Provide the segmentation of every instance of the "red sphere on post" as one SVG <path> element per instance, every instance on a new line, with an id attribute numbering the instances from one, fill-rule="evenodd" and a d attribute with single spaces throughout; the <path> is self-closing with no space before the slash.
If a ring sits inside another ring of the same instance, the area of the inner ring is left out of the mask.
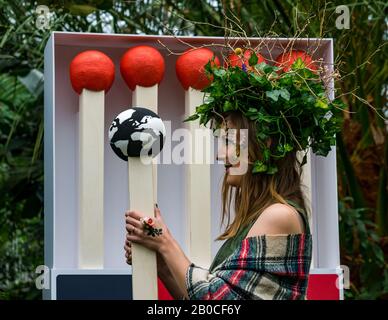
<path id="1" fill-rule="evenodd" d="M 316 71 L 317 67 L 314 62 L 311 56 L 310 56 L 305 52 L 303 51 L 293 50 L 291 51 L 282 53 L 277 57 L 275 65 L 281 68 L 280 72 L 283 71 L 283 72 L 287 72 L 291 69 L 291 65 L 299 58 L 301 58 L 305 65 L 305 66 L 311 70 Z"/>
<path id="2" fill-rule="evenodd" d="M 163 58 L 159 51 L 153 47 L 141 45 L 131 48 L 125 52 L 121 59 L 120 66 L 120 71 L 123 78 L 131 90 L 135 90 L 136 86 L 150 87 L 161 82 L 163 78 L 165 69 L 165 63 Z"/>
<path id="3" fill-rule="evenodd" d="M 252 54 L 252 50 L 246 50 L 243 55 L 243 56 L 238 55 L 235 53 L 231 53 L 227 58 L 224 64 L 225 68 L 228 67 L 233 67 L 237 66 L 241 68 L 242 68 L 243 63 L 244 63 L 248 71 L 249 70 L 253 68 L 249 65 L 249 60 Z M 266 61 L 265 59 L 260 53 L 256 52 L 255 53 L 258 59 L 257 64 L 259 64 Z"/>
<path id="4" fill-rule="evenodd" d="M 176 62 L 176 72 L 177 76 L 183 87 L 186 91 L 190 87 L 191 87 L 197 90 L 201 90 L 210 84 L 211 80 L 206 76 L 204 67 L 215 55 L 211 50 L 204 48 L 198 48 L 200 49 L 189 50 L 179 57 Z M 220 64 L 219 59 L 215 56 L 214 62 L 218 67 Z"/>
<path id="5" fill-rule="evenodd" d="M 113 61 L 105 54 L 96 50 L 87 50 L 77 55 L 70 63 L 70 78 L 73 89 L 80 95 L 83 89 L 87 89 L 93 91 L 103 91 L 107 92 L 112 86 L 115 76 L 115 69 Z"/>

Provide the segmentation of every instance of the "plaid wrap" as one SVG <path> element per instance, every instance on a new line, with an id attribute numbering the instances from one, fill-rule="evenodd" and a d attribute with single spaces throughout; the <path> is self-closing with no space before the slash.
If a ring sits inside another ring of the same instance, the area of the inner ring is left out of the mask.
<path id="1" fill-rule="evenodd" d="M 305 299 L 312 252 L 312 234 L 305 234 L 281 235 L 265 235 L 245 238 L 231 255 L 211 272 L 191 263 L 186 273 L 186 285 L 189 298 L 195 300 L 226 300 L 289 299 Z"/>

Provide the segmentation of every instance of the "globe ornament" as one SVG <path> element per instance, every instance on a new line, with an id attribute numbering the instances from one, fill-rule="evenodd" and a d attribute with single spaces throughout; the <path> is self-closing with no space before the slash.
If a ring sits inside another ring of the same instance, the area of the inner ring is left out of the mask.
<path id="1" fill-rule="evenodd" d="M 109 139 L 111 147 L 117 156 L 126 162 L 129 157 L 149 156 L 154 157 L 159 154 L 163 147 L 166 134 L 166 130 L 162 120 L 157 114 L 147 108 L 139 107 L 134 107 L 120 113 L 113 121 L 109 129 Z"/>

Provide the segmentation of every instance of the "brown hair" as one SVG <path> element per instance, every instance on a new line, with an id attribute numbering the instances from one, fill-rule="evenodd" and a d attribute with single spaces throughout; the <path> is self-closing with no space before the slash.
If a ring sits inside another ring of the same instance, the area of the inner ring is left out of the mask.
<path id="1" fill-rule="evenodd" d="M 259 173 L 253 174 L 252 171 L 254 162 L 261 159 L 260 145 L 256 137 L 256 126 L 254 122 L 249 120 L 239 112 L 230 112 L 226 116 L 237 129 L 248 129 L 248 158 L 249 160 L 247 173 L 242 176 L 240 185 L 237 187 L 226 184 L 227 175 L 224 177 L 222 189 L 222 225 L 227 217 L 227 224 L 225 232 L 220 235 L 216 240 L 224 240 L 235 236 L 239 229 L 244 227 L 255 220 L 267 207 L 275 203 L 280 203 L 287 204 L 286 199 L 291 200 L 306 211 L 305 203 L 301 186 L 301 176 L 302 172 L 300 164 L 295 151 L 288 152 L 286 157 L 277 162 L 278 172 L 272 175 Z M 232 223 L 230 223 L 230 208 L 233 197 L 234 201 L 235 217 Z M 272 141 L 270 148 L 276 147 L 276 141 Z M 239 135 L 237 130 L 237 141 L 239 141 Z"/>

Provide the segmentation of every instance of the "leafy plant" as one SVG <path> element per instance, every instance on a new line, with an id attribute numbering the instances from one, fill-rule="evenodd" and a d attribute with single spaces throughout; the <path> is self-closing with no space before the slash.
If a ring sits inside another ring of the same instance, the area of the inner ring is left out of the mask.
<path id="1" fill-rule="evenodd" d="M 382 246 L 382 238 L 376 233 L 376 224 L 366 218 L 372 209 L 360 208 L 354 208 L 354 203 L 353 198 L 347 197 L 339 202 L 340 224 L 340 230 L 341 254 L 344 262 L 349 268 L 351 275 L 351 285 L 350 290 L 346 290 L 345 294 L 347 298 L 363 299 L 375 299 L 385 295 L 388 297 L 388 266 Z"/>

